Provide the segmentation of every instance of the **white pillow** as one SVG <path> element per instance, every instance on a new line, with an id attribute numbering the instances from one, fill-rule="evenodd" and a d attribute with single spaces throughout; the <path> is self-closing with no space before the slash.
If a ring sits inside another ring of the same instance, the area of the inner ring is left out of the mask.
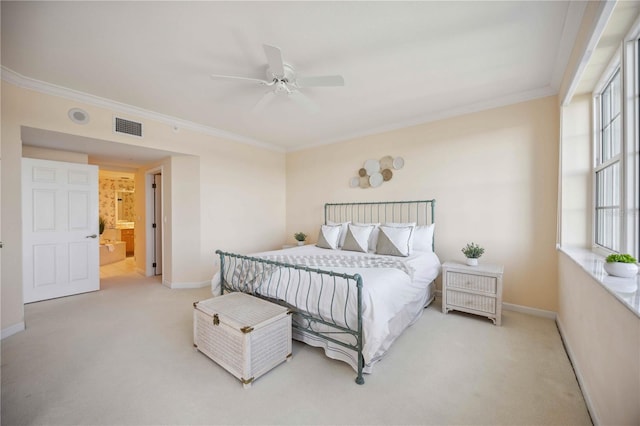
<path id="1" fill-rule="evenodd" d="M 341 225 L 321 225 L 321 226 L 316 246 L 322 248 L 332 249 L 334 250 L 338 248 L 339 239 L 340 237 Z"/>
<path id="2" fill-rule="evenodd" d="M 345 244 L 344 243 L 346 237 L 347 227 L 351 222 L 349 221 L 340 223 L 331 221 L 327 221 L 327 225 L 341 225 L 341 227 L 340 238 L 338 246 L 341 247 Z"/>
<path id="3" fill-rule="evenodd" d="M 389 227 L 414 227 L 416 226 L 416 222 L 408 222 L 406 223 L 385 223 L 382 225 Z"/>
<path id="4" fill-rule="evenodd" d="M 374 226 L 374 227 L 369 237 L 369 241 L 368 248 L 369 251 L 375 252 L 377 242 L 380 223 L 354 223 L 354 225 L 361 226 L 370 226 L 368 225 Z"/>
<path id="5" fill-rule="evenodd" d="M 342 249 L 345 250 L 363 252 L 367 253 L 369 246 L 369 238 L 375 227 L 374 225 L 359 225 L 349 224 L 347 228 L 346 237 Z"/>
<path id="6" fill-rule="evenodd" d="M 433 244 L 435 223 L 432 224 L 424 226 L 417 226 L 415 229 L 413 240 L 412 250 L 420 251 L 433 252 Z"/>
<path id="7" fill-rule="evenodd" d="M 401 256 L 405 257 L 410 255 L 411 251 L 411 242 L 415 227 L 411 226 L 400 227 L 398 226 L 389 226 L 381 225 L 379 228 L 379 233 L 376 248 L 376 254 L 397 256 Z"/>
<path id="8" fill-rule="evenodd" d="M 399 228 L 410 227 L 414 228 L 414 233 L 413 231 L 409 242 L 410 246 L 410 251 L 412 251 L 413 243 L 415 228 L 417 224 L 416 222 L 407 222 L 405 223 L 385 223 L 382 225 L 389 227 Z"/>

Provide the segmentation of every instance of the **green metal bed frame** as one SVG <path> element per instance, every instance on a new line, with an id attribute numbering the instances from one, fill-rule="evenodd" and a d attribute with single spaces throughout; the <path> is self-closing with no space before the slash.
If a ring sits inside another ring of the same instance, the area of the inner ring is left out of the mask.
<path id="1" fill-rule="evenodd" d="M 363 372 L 364 364 L 363 349 L 362 296 L 363 280 L 359 274 L 346 274 L 248 256 L 216 250 L 220 260 L 221 293 L 239 291 L 247 293 L 288 307 L 293 314 L 293 328 L 357 352 L 358 361 L 356 383 L 364 384 Z M 419 225 L 433 224 L 435 217 L 435 200 L 340 203 L 327 203 L 324 207 L 324 223 L 335 222 L 387 223 L 392 222 L 415 222 Z M 329 292 L 332 301 L 331 314 L 327 316 L 320 314 L 320 301 L 316 307 L 309 305 L 310 288 L 303 288 L 303 274 L 307 274 L 310 282 L 313 276 L 320 281 L 320 295 L 324 292 Z M 333 306 L 338 286 L 347 286 L 344 308 L 337 309 L 343 314 L 335 318 Z M 302 291 L 302 298 L 306 300 L 305 306 L 293 306 L 284 299 L 266 296 L 270 294 L 280 295 L 283 291 L 285 295 L 295 294 L 296 301 Z M 356 293 L 357 317 L 354 324 L 347 316 L 347 309 L 352 293 Z M 343 340 L 335 338 L 338 334 Z M 325 330 L 319 330 L 323 325 Z"/>

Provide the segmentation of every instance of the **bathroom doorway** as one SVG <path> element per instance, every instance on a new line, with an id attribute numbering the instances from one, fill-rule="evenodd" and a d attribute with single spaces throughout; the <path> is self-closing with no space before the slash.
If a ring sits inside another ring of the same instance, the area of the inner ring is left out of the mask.
<path id="1" fill-rule="evenodd" d="M 119 170 L 111 170 L 101 167 L 99 173 L 99 213 L 101 226 L 100 245 L 100 266 L 121 262 L 128 258 L 134 258 L 135 252 L 135 237 L 136 225 L 135 202 L 136 191 L 135 184 L 135 172 Z"/>

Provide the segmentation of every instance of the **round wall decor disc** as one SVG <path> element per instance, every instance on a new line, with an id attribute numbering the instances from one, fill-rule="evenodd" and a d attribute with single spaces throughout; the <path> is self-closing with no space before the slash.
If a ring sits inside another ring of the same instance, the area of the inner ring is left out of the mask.
<path id="1" fill-rule="evenodd" d="M 383 183 L 384 179 L 381 173 L 377 172 L 376 172 L 369 177 L 369 182 L 372 187 L 377 187 L 381 185 Z"/>
<path id="2" fill-rule="evenodd" d="M 367 170 L 364 168 L 360 168 L 358 173 L 360 177 L 363 177 L 367 175 Z"/>
<path id="3" fill-rule="evenodd" d="M 359 178 L 359 184 L 360 188 L 368 188 L 370 187 L 369 178 L 368 176 L 364 176 Z"/>
<path id="4" fill-rule="evenodd" d="M 358 177 L 352 177 L 350 181 L 350 187 L 354 188 L 359 186 L 360 182 L 360 178 Z"/>
<path id="5" fill-rule="evenodd" d="M 387 169 L 391 169 L 393 166 L 393 157 L 389 156 L 384 156 L 380 161 L 380 167 L 382 170 Z"/>
<path id="6" fill-rule="evenodd" d="M 371 160 L 367 160 L 364 164 L 364 168 L 366 169 L 368 175 L 370 176 L 380 171 L 380 163 L 378 160 L 374 160 L 370 159 Z"/>
<path id="7" fill-rule="evenodd" d="M 404 165 L 404 159 L 401 157 L 396 157 L 393 161 L 393 168 L 397 170 L 402 169 Z"/>
<path id="8" fill-rule="evenodd" d="M 382 174 L 384 181 L 388 181 L 392 179 L 393 175 L 393 173 L 389 168 L 382 170 L 381 174 Z"/>

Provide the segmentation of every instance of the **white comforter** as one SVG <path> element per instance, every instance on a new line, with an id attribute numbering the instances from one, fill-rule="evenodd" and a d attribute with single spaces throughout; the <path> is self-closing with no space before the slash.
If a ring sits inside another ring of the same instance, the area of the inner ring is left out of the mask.
<path id="1" fill-rule="evenodd" d="M 329 250 L 309 245 L 288 249 L 254 254 L 250 256 L 272 258 L 279 255 L 302 257 L 330 255 L 391 258 L 390 260 L 404 262 L 407 267 L 399 269 L 386 267 L 385 268 L 324 266 L 310 266 L 314 268 L 348 274 L 361 274 L 363 281 L 363 329 L 365 372 L 369 373 L 374 363 L 378 361 L 398 336 L 421 315 L 424 307 L 432 295 L 430 286 L 440 271 L 440 261 L 434 252 L 416 252 L 407 258 L 401 258 L 338 250 Z M 350 285 L 348 291 L 339 284 L 345 280 L 338 279 L 337 293 L 333 294 L 329 290 L 334 283 L 320 282 L 317 275 L 293 273 L 293 277 L 316 290 L 311 292 L 311 300 L 304 294 L 291 291 L 284 286 L 277 287 L 273 284 L 278 281 L 274 277 L 266 278 L 261 282 L 260 294 L 281 299 L 326 318 L 332 318 L 341 325 L 347 325 L 353 329 L 357 324 L 357 300 L 355 296 L 355 285 Z M 295 337 L 315 346 L 322 346 L 329 357 L 340 359 L 349 363 L 357 370 L 357 355 L 341 347 L 319 339 L 309 334 L 299 333 Z M 219 274 L 212 279 L 212 294 L 220 295 L 220 285 Z M 348 297 L 346 318 L 344 311 L 339 308 Z M 321 284 L 323 291 L 319 291 Z"/>

